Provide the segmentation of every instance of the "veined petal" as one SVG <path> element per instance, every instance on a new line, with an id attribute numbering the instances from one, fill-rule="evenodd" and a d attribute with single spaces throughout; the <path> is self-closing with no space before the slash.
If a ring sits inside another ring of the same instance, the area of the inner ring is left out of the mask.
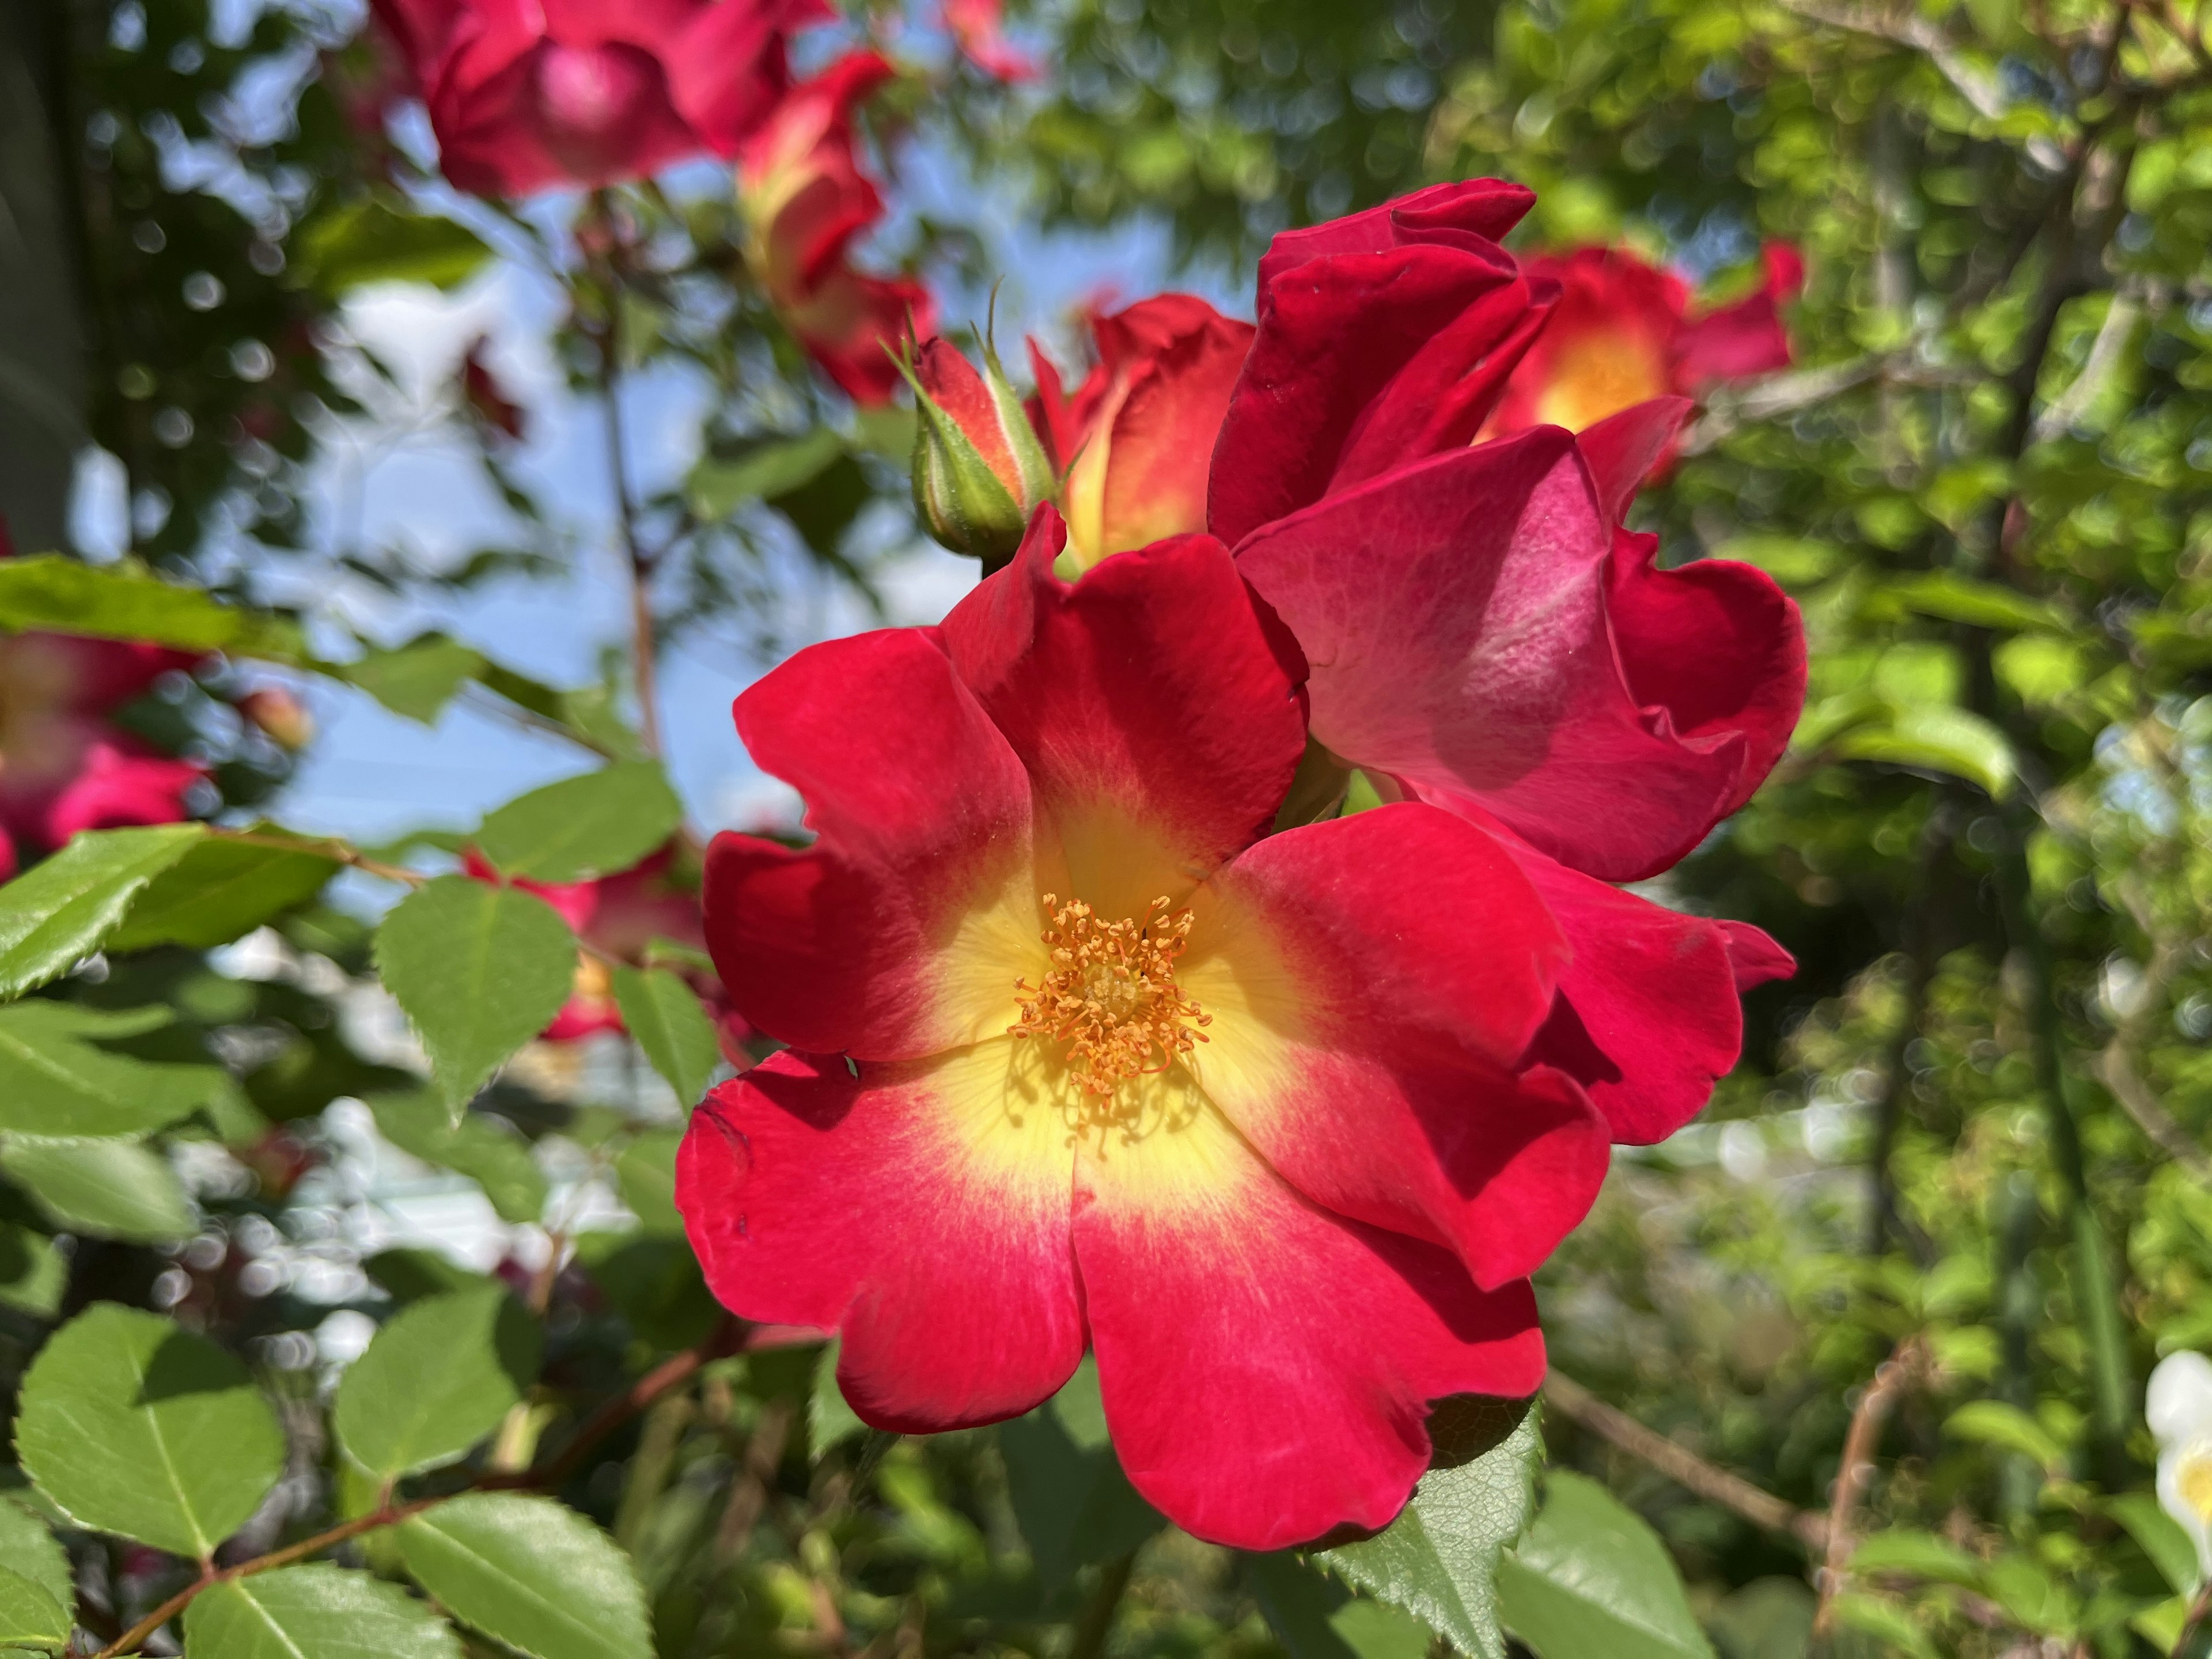
<path id="1" fill-rule="evenodd" d="M 677 1200 L 711 1288 L 726 1306 L 746 1319 L 841 1331 L 840 1388 L 865 1421 L 897 1431 L 930 1431 L 997 1420 L 1028 1409 L 1055 1391 L 1073 1372 L 1084 1350 L 1084 1327 L 1069 1233 L 1073 1153 L 1064 1122 L 1039 1097 L 1024 1048 L 1003 1038 L 924 1060 L 849 1071 L 843 1061 L 783 1053 L 714 1091 L 695 1115 L 678 1160 Z"/>
<path id="2" fill-rule="evenodd" d="M 1558 1002 L 1528 1053 L 1531 1060 L 1557 1067 L 1577 1079 L 1608 1124 L 1612 1140 L 1633 1146 L 1656 1143 L 1688 1121 L 1707 1103 L 1715 1082 L 1732 1069 L 1740 1053 L 1742 1025 L 1737 971 L 1727 924 L 1674 911 L 1578 873 L 1525 848 L 1518 849 L 1522 867 L 1566 933 L 1574 952 L 1560 980 Z M 1765 935 L 1747 927 L 1743 931 L 1773 950 Z"/>
<path id="3" fill-rule="evenodd" d="M 805 1050 L 880 1060 L 915 1058 L 1001 1033 L 1014 1020 L 1013 982 L 1038 959 L 1029 783 L 1018 757 L 957 676 L 931 629 L 890 629 L 808 647 L 750 689 L 736 703 L 738 726 L 758 763 L 801 790 L 817 840 L 803 852 L 743 835 L 718 836 L 708 852 L 704 902 L 708 946 L 738 1011 L 769 1035 Z"/>
<path id="4" fill-rule="evenodd" d="M 1058 515 L 1042 510 L 1013 564 L 986 580 L 946 617 L 942 632 L 955 667 L 1028 769 L 1042 821 L 1069 827 L 1114 813 L 1149 830 L 1194 881 L 1257 838 L 1270 824 L 1304 750 L 1304 662 L 1289 635 L 1244 585 L 1225 549 L 1207 537 L 1182 537 L 1109 559 L 1072 584 L 1052 574 L 1064 540 Z"/>
<path id="5" fill-rule="evenodd" d="M 1311 663 L 1312 736 L 1346 762 L 1401 778 L 1414 794 L 1453 810 L 1486 811 L 1560 860 L 1606 879 L 1639 879 L 1679 860 L 1729 808 L 1743 766 L 1744 737 L 1732 731 L 1680 736 L 1632 697 L 1614 650 L 1605 605 L 1612 532 L 1568 433 L 1545 428 L 1436 458 L 1329 499 L 1257 532 L 1237 549 L 1238 567 L 1297 635 Z"/>
<path id="6" fill-rule="evenodd" d="M 1215 1111 L 1205 1108 L 1173 1129 L 1080 1152 L 1073 1234 L 1108 1421 L 1120 1459 L 1136 1488 L 1180 1527 L 1213 1542 L 1261 1551 L 1310 1540 L 1343 1525 L 1380 1528 L 1399 1511 L 1430 1461 L 1426 1402 L 1457 1392 L 1525 1396 L 1540 1383 L 1546 1360 L 1533 1297 L 1524 1282 L 1482 1293 L 1447 1251 L 1324 1213 L 1279 1179 Z"/>
<path id="7" fill-rule="evenodd" d="M 1608 1139 L 1604 1123 L 1571 1079 L 1547 1072 L 1516 1076 L 1518 1058 L 1547 1015 L 1568 951 L 1559 927 L 1498 839 L 1431 806 L 1404 803 L 1267 838 L 1220 872 L 1197 901 L 1193 951 L 1178 968 L 1178 983 L 1211 1017 L 1205 1040 L 1186 1060 L 1209 1097 L 1292 1187 L 1335 1212 L 1452 1249 L 1479 1285 L 1492 1288 L 1530 1273 L 1586 1213 L 1607 1171 Z"/>

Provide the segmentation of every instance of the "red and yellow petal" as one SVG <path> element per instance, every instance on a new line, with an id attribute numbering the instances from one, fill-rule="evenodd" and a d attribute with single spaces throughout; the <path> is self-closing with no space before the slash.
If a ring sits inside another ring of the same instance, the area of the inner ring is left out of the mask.
<path id="1" fill-rule="evenodd" d="M 1247 587 L 1224 548 L 1206 537 L 1183 537 L 1111 558 L 1073 583 L 1053 574 L 1063 533 L 1056 514 L 1041 511 L 1013 564 L 980 584 L 945 620 L 942 635 L 957 672 L 1026 769 L 1040 811 L 1039 838 L 1097 822 L 1133 823 L 1170 851 L 1188 886 L 1266 832 L 1285 793 L 1304 748 L 1304 660 L 1288 634 Z"/>
<path id="2" fill-rule="evenodd" d="M 1187 1063 L 1212 1101 L 1281 1176 L 1308 1197 L 1337 1212 L 1452 1249 L 1478 1284 L 1492 1288 L 1529 1273 L 1585 1215 L 1607 1174 L 1607 1127 L 1571 1079 L 1547 1072 L 1516 1076 L 1518 1059 L 1548 1012 L 1568 949 L 1558 925 L 1498 839 L 1431 806 L 1406 803 L 1284 833 L 1263 841 L 1222 872 L 1199 899 L 1192 951 L 1176 977 L 1212 1020 Z"/>
<path id="3" fill-rule="evenodd" d="M 737 724 L 757 762 L 802 792 L 817 841 L 803 851 L 738 834 L 719 836 L 708 850 L 704 897 L 707 942 L 737 1011 L 769 1036 L 803 1050 L 882 1060 L 917 1058 L 1000 1034 L 1015 1019 L 1014 980 L 1034 970 L 1037 945 L 1029 781 L 1019 760 L 955 673 L 931 630 L 900 629 L 817 645 L 795 656 L 738 699 Z"/>
<path id="4" fill-rule="evenodd" d="M 841 1332 L 840 1387 L 865 1421 L 899 1431 L 929 1431 L 996 1420 L 1030 1408 L 1064 1383 L 1084 1352 L 1084 1319 L 1069 1237 L 1073 1155 L 1066 1125 L 1038 1089 L 1030 1054 L 1004 1038 L 925 1060 L 851 1071 L 843 1060 L 782 1053 L 715 1091 L 695 1115 L 678 1158 L 677 1200 L 711 1289 L 726 1307 L 746 1319 Z"/>
<path id="5" fill-rule="evenodd" d="M 1073 1231 L 1109 1426 L 1132 1484 L 1165 1515 L 1197 1537 L 1261 1551 L 1310 1540 L 1341 1526 L 1382 1528 L 1399 1511 L 1428 1463 L 1427 1402 L 1458 1392 L 1526 1396 L 1540 1383 L 1546 1360 L 1533 1297 L 1524 1282 L 1483 1293 L 1445 1250 L 1328 1215 L 1301 1197 L 1272 1172 L 1218 1114 L 1202 1108 L 1176 1127 L 1081 1152 Z"/>

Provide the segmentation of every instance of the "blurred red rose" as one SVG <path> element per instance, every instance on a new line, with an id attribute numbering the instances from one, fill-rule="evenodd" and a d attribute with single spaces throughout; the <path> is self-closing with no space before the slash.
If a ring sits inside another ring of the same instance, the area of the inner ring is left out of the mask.
<path id="1" fill-rule="evenodd" d="M 486 196 L 514 196 L 558 185 L 594 186 L 644 176 L 705 151 L 728 157 L 768 115 L 787 84 L 786 33 L 830 15 L 821 0 L 371 0 L 376 13 L 405 58 L 440 142 L 441 170 L 459 189 Z"/>

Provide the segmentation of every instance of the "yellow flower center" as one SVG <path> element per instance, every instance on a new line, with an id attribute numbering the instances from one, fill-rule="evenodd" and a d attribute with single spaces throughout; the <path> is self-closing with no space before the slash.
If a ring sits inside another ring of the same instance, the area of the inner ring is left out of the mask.
<path id="1" fill-rule="evenodd" d="M 2179 1467 L 2177 1484 L 2184 1499 L 2197 1515 L 2212 1522 L 2212 1452 L 2200 1450 L 2185 1457 Z"/>
<path id="2" fill-rule="evenodd" d="M 1146 1121 L 1150 1092 L 1129 1090 L 1133 1079 L 1164 1073 L 1206 1036 L 1212 1018 L 1177 986 L 1173 965 L 1184 951 L 1194 920 L 1191 910 L 1171 911 L 1168 897 L 1155 898 L 1142 919 L 1102 920 L 1088 904 L 1046 894 L 1041 902 L 1050 920 L 1041 933 L 1051 963 L 1040 984 L 1015 981 L 1020 1019 L 1007 1029 L 1014 1037 L 1066 1045 L 1062 1061 L 1075 1085 L 1063 1103 L 1075 1134 L 1116 1130 L 1131 1141 L 1152 1126 Z"/>

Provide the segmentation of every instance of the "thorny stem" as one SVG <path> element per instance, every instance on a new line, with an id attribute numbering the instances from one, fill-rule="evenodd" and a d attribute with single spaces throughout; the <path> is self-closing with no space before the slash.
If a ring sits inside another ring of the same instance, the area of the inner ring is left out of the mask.
<path id="1" fill-rule="evenodd" d="M 620 396 L 620 371 L 623 277 L 621 250 L 606 264 L 611 300 L 605 326 L 598 334 L 609 465 L 623 551 L 629 565 L 632 623 L 633 670 L 639 708 L 641 742 L 647 754 L 657 757 L 663 752 L 657 689 L 656 639 L 650 592 L 653 561 L 641 544 L 637 528 L 637 508 L 630 487 Z M 603 197 L 595 206 L 603 222 L 611 228 L 612 219 Z"/>
<path id="2" fill-rule="evenodd" d="M 601 1407 L 580 1427 L 559 1455 L 543 1467 L 515 1476 L 487 1475 L 455 1492 L 395 1503 L 388 1500 L 375 1510 L 281 1548 L 225 1568 L 210 1571 L 160 1605 L 95 1656 L 95 1659 L 110 1659 L 138 1650 L 155 1632 L 210 1588 L 291 1565 L 363 1534 L 400 1523 L 469 1492 L 521 1487 L 552 1490 L 560 1487 L 601 1440 L 663 1395 L 689 1380 L 705 1363 L 736 1349 L 734 1322 L 726 1322 L 708 1340 L 665 1361 Z"/>
<path id="3" fill-rule="evenodd" d="M 1825 1638 L 1833 1631 L 1835 1598 L 1843 1583 L 1855 1545 L 1853 1518 L 1872 1483 L 1882 1429 L 1905 1389 L 1925 1365 L 1925 1351 L 1918 1336 L 1906 1337 L 1878 1368 L 1855 1408 L 1848 1427 L 1826 1522 L 1825 1566 L 1819 1577 L 1819 1597 L 1814 1631 L 1815 1639 Z"/>
<path id="4" fill-rule="evenodd" d="M 1712 1463 L 1598 1398 L 1587 1388 L 1554 1369 L 1548 1372 L 1542 1389 L 1544 1401 L 1577 1425 L 1636 1457 L 1705 1500 L 1730 1510 L 1764 1529 L 1794 1538 L 1815 1553 L 1826 1550 L 1829 1524 L 1825 1517 L 1798 1508 L 1735 1474 Z"/>

